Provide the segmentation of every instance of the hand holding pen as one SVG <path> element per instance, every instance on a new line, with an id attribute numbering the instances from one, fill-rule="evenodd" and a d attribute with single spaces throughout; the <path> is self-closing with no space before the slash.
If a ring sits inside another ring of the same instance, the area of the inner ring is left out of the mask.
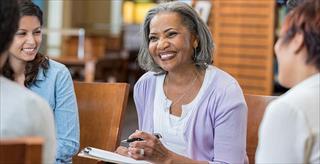
<path id="1" fill-rule="evenodd" d="M 162 135 L 156 133 L 152 134 L 151 134 L 147 132 L 139 131 L 138 130 L 131 134 L 128 139 L 121 141 L 124 142 L 129 143 L 129 147 L 119 146 L 116 150 L 115 152 L 122 155 L 127 156 L 128 156 L 137 160 L 145 160 L 149 161 L 153 163 L 162 163 L 167 159 L 169 158 L 172 152 L 165 147 L 161 142 Z M 133 142 L 135 141 L 145 141 L 143 142 Z"/>
<path id="2" fill-rule="evenodd" d="M 130 143 L 136 141 L 143 141 L 143 139 L 141 138 L 130 138 L 120 141 L 123 143 Z M 153 135 L 157 138 L 159 139 L 163 137 L 158 133 L 154 133 Z"/>
<path id="3" fill-rule="evenodd" d="M 149 161 L 153 163 L 163 163 L 163 160 L 169 157 L 170 152 L 162 143 L 161 138 L 162 138 L 160 134 L 151 134 L 147 132 L 139 131 L 137 131 L 132 134 L 131 134 L 129 138 L 138 138 L 143 139 L 143 142 L 132 142 L 129 144 L 128 151 L 128 156 L 137 160 L 145 160 Z"/>

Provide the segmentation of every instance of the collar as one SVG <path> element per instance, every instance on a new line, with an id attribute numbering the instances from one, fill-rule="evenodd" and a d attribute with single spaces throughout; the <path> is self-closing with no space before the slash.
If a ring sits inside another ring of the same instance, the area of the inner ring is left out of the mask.
<path id="1" fill-rule="evenodd" d="M 40 81 L 45 80 L 45 78 L 44 69 L 42 68 L 40 68 L 36 78 L 37 82 L 39 79 Z"/>
<path id="2" fill-rule="evenodd" d="M 319 86 L 320 84 L 320 73 L 315 73 L 317 74 L 312 75 L 298 84 L 291 89 L 295 89 L 294 90 L 300 89 L 311 88 L 309 87 Z"/>

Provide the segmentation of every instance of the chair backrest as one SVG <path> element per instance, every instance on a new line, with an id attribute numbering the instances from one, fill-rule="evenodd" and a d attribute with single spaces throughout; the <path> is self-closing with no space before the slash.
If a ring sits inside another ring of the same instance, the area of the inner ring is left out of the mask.
<path id="1" fill-rule="evenodd" d="M 42 159 L 42 151 L 43 139 L 40 137 L 18 137 L 20 138 L 0 139 L 0 163 L 21 164 L 40 164 Z"/>
<path id="2" fill-rule="evenodd" d="M 266 108 L 269 103 L 273 100 L 277 98 L 277 96 L 272 96 L 252 95 L 245 95 L 245 99 L 248 107 L 248 113 L 247 134 L 247 153 L 249 160 L 249 164 L 254 164 L 255 162 L 255 154 L 258 142 L 258 134 L 259 126 L 264 114 Z"/>
<path id="3" fill-rule="evenodd" d="M 129 84 L 125 83 L 96 83 L 74 82 L 75 91 L 77 99 L 79 113 L 80 127 L 80 150 L 88 146 L 94 147 L 106 150 L 113 151 L 119 146 L 121 133 L 122 123 L 124 119 L 124 113 L 127 105 L 129 90 Z M 89 159 L 79 157 L 75 156 L 73 159 L 73 163 L 97 163 L 97 161 Z"/>

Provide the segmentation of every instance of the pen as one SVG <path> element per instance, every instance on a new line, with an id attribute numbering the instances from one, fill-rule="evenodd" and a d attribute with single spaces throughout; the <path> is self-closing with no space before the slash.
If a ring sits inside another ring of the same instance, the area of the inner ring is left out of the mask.
<path id="1" fill-rule="evenodd" d="M 143 141 L 143 139 L 141 138 L 129 138 L 131 139 L 126 139 L 121 141 L 121 142 L 130 143 L 136 141 Z M 154 133 L 153 135 L 157 138 L 159 139 L 163 137 L 158 133 Z"/>
<path id="2" fill-rule="evenodd" d="M 130 143 L 136 141 L 143 141 L 143 139 L 141 138 L 129 138 L 131 139 L 127 139 L 120 141 L 123 142 Z"/>

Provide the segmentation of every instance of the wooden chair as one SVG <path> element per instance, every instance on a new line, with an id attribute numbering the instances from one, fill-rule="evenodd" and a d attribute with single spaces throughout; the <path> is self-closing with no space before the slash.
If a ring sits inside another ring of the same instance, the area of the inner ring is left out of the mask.
<path id="1" fill-rule="evenodd" d="M 42 151 L 43 139 L 40 137 L 18 137 L 20 138 L 0 139 L 0 163 L 21 164 L 40 164 L 42 159 Z"/>
<path id="2" fill-rule="evenodd" d="M 264 114 L 266 108 L 269 103 L 273 100 L 277 98 L 277 96 L 272 96 L 252 95 L 245 95 L 245 99 L 248 107 L 248 114 L 247 135 L 247 153 L 249 160 L 249 164 L 254 164 L 255 162 L 255 154 L 258 142 L 258 134 L 259 126 Z"/>
<path id="3" fill-rule="evenodd" d="M 129 89 L 129 84 L 125 83 L 96 83 L 74 82 L 75 92 L 76 94 L 79 112 L 80 128 L 80 150 L 88 146 L 94 147 L 106 150 L 113 151 L 119 146 L 121 133 L 122 123 L 124 119 L 124 113 L 127 105 Z M 88 164 L 92 163 L 96 163 L 98 161 L 75 156 L 73 159 L 73 164 L 82 163 Z"/>

